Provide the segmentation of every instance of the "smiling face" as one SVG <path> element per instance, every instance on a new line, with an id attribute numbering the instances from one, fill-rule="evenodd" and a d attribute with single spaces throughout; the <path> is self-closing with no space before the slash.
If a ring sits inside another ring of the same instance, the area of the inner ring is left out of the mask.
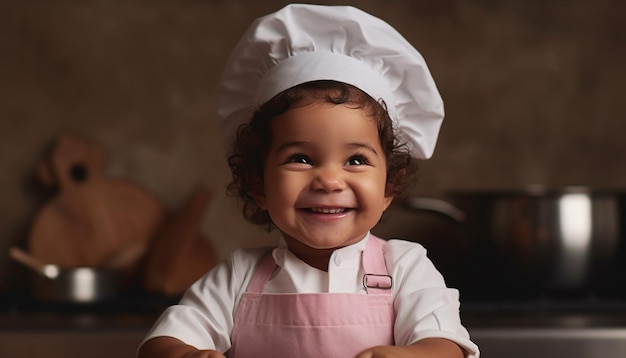
<path id="1" fill-rule="evenodd" d="M 274 118 L 272 124 L 272 140 L 264 165 L 263 192 L 256 197 L 257 204 L 268 212 L 274 224 L 282 233 L 291 251 L 310 264 L 317 257 L 327 257 L 332 250 L 358 242 L 374 227 L 394 197 L 386 195 L 387 166 L 375 120 L 367 115 L 364 110 L 317 101 L 308 105 L 294 108 Z"/>

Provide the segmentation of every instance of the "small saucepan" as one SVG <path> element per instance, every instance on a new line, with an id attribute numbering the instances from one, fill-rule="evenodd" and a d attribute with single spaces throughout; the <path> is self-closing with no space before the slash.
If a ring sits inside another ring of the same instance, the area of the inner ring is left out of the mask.
<path id="1" fill-rule="evenodd" d="M 31 269 L 37 274 L 33 276 L 31 289 L 35 298 L 42 301 L 51 302 L 82 303 L 89 303 L 100 302 L 112 299 L 118 294 L 118 285 L 117 272 L 111 269 L 88 267 L 60 267 L 56 265 L 43 263 L 30 254 L 16 247 L 10 247 L 9 254 L 12 258 Z"/>
<path id="2" fill-rule="evenodd" d="M 626 192 L 578 187 L 544 188 L 533 187 L 524 189 L 505 191 L 458 191 L 449 193 L 449 202 L 463 220 L 457 220 L 458 237 L 450 237 L 449 251 L 441 255 L 440 262 L 451 262 L 451 272 L 444 272 L 445 276 L 455 278 L 453 285 L 460 288 L 466 297 L 475 297 L 481 299 L 497 298 L 550 297 L 562 298 L 583 297 L 609 297 L 617 299 L 626 299 Z M 424 210 L 410 201 L 411 208 Z"/>

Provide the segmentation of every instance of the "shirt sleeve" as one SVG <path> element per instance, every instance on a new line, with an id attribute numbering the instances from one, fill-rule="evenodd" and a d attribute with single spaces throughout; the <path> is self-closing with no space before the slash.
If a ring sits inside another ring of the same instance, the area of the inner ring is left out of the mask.
<path id="1" fill-rule="evenodd" d="M 459 310 L 460 306 L 458 290 L 446 287 L 444 279 L 426 255 L 426 250 L 419 244 L 412 242 L 400 240 L 389 240 L 385 246 L 385 256 L 388 268 L 394 279 L 394 307 L 396 311 L 395 334 L 396 345 L 408 345 L 422 339 L 435 337 L 448 339 L 455 342 L 465 350 L 466 358 L 478 358 L 479 354 L 478 347 L 470 340 L 469 333 L 461 323 Z"/>
<path id="2" fill-rule="evenodd" d="M 198 349 L 213 349 L 225 353 L 231 346 L 230 336 L 233 326 L 235 310 L 243 292 L 247 286 L 253 272 L 261 257 L 268 250 L 264 249 L 240 249 L 234 251 L 225 261 L 219 264 L 192 285 L 185 293 L 178 304 L 169 307 L 162 313 L 144 339 L 141 344 L 153 338 L 164 336 L 176 338 Z"/>

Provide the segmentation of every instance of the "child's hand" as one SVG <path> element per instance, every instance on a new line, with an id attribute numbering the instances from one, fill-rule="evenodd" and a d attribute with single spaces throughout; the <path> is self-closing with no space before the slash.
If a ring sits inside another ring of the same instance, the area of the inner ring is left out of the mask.
<path id="1" fill-rule="evenodd" d="M 223 354 L 214 350 L 199 350 L 194 347 L 190 346 L 175 338 L 171 337 L 156 337 L 144 343 L 138 353 L 138 358 L 226 358 Z"/>
<path id="2" fill-rule="evenodd" d="M 211 350 L 198 350 L 196 351 L 190 352 L 184 355 L 182 358 L 225 358 L 225 356 L 221 353 L 217 351 Z"/>
<path id="3" fill-rule="evenodd" d="M 461 348 L 455 343 L 446 339 L 436 338 L 427 338 L 406 346 L 379 346 L 368 349 L 358 354 L 355 358 L 429 358 L 433 357 L 444 358 L 463 358 L 464 354 Z"/>
<path id="4" fill-rule="evenodd" d="M 355 358 L 406 358 L 410 358 L 415 357 L 412 353 L 405 348 L 407 347 L 387 346 L 379 346 L 364 351 L 358 354 Z"/>

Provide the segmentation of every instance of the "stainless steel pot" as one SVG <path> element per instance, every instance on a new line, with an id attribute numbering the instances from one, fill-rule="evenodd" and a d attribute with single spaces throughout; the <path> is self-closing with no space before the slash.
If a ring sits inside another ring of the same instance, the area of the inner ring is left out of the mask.
<path id="1" fill-rule="evenodd" d="M 28 253 L 12 246 L 9 252 L 10 256 L 34 271 L 32 279 L 31 291 L 35 299 L 48 302 L 81 303 L 92 303 L 105 301 L 116 297 L 118 293 L 118 276 L 116 271 L 104 268 L 84 267 L 76 267 L 68 268 L 42 263 Z"/>
<path id="2" fill-rule="evenodd" d="M 117 296 L 117 281 L 115 272 L 108 270 L 89 267 L 78 267 L 74 268 L 64 268 L 60 269 L 57 277 L 53 279 L 40 275 L 33 277 L 33 293 L 37 299 L 48 301 L 83 303 L 99 302 L 112 299 Z"/>
<path id="3" fill-rule="evenodd" d="M 583 187 L 568 187 L 551 190 L 534 188 L 526 190 L 508 191 L 450 192 L 450 203 L 465 215 L 458 239 L 464 252 L 449 253 L 456 261 L 450 276 L 458 280 L 450 284 L 461 287 L 465 295 L 480 298 L 513 298 L 556 296 L 571 297 L 575 295 L 597 296 L 601 295 L 626 296 L 625 262 L 626 256 L 624 252 L 625 194 L 620 192 L 591 190 Z"/>

